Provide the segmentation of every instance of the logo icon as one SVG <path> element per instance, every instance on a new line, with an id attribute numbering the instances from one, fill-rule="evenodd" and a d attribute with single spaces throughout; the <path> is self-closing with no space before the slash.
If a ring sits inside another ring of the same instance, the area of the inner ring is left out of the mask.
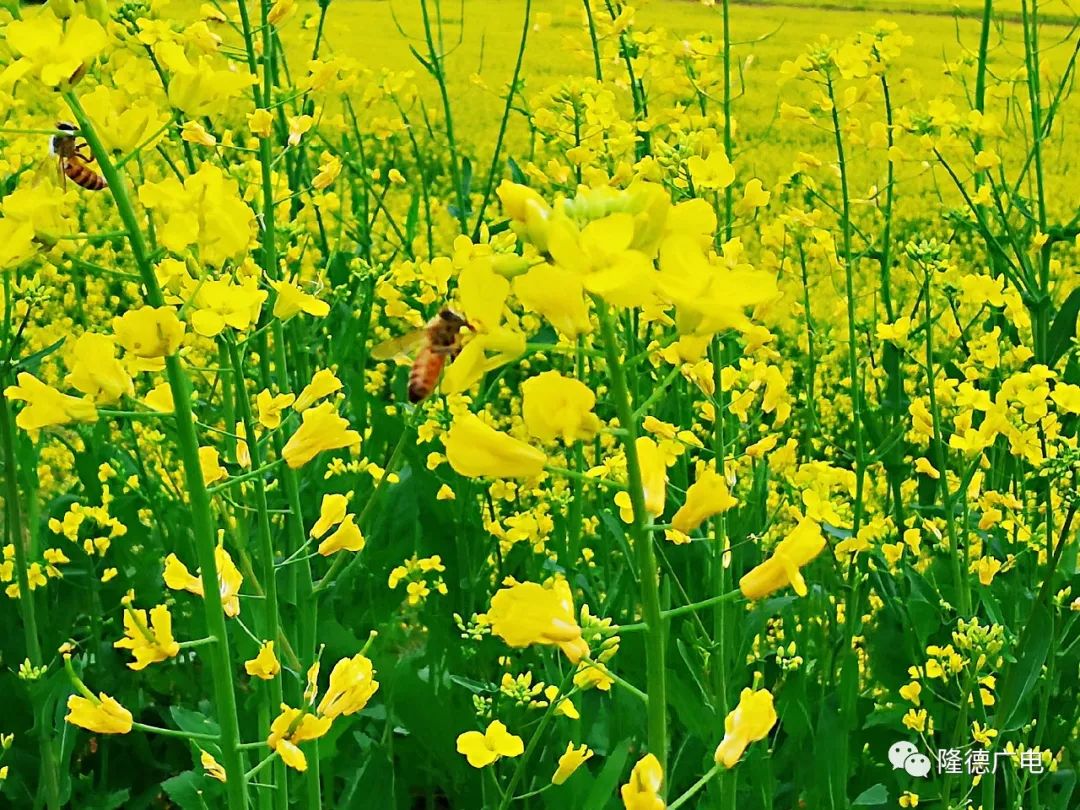
<path id="1" fill-rule="evenodd" d="M 888 758 L 894 769 L 902 769 L 912 777 L 921 778 L 926 778 L 931 769 L 931 761 L 926 755 L 921 753 L 913 743 L 906 741 L 898 741 L 891 746 L 888 753 Z"/>

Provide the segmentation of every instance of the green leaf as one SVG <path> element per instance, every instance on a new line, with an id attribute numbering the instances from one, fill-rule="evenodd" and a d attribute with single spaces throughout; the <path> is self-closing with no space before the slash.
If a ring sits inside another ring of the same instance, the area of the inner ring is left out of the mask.
<path id="1" fill-rule="evenodd" d="M 1040 680 L 1041 672 L 1050 648 L 1053 625 L 1052 617 L 1041 603 L 1034 609 L 1026 632 L 1021 637 L 1022 645 L 1017 646 L 1018 660 L 1008 669 L 999 697 L 995 726 L 1005 730 L 1011 727 Z"/>
<path id="2" fill-rule="evenodd" d="M 162 787 L 174 804 L 183 810 L 205 810 L 207 805 L 202 796 L 205 786 L 206 777 L 202 774 L 189 770 L 162 782 Z"/>
<path id="3" fill-rule="evenodd" d="M 191 733 L 215 735 L 220 734 L 220 728 L 217 723 L 199 712 L 173 705 L 170 709 L 170 714 L 180 730 Z"/>
<path id="4" fill-rule="evenodd" d="M 1066 298 L 1052 324 L 1048 336 L 1048 365 L 1053 367 L 1068 349 L 1071 339 L 1078 335 L 1077 322 L 1080 311 L 1080 285 Z"/>
<path id="5" fill-rule="evenodd" d="M 43 359 L 57 351 L 66 342 L 66 337 L 62 337 L 52 344 L 36 352 L 19 359 L 14 364 L 14 371 L 26 371 L 33 372 L 39 366 Z"/>
<path id="6" fill-rule="evenodd" d="M 414 191 L 410 204 L 407 215 L 405 226 L 405 233 L 408 243 L 411 244 L 416 236 L 419 218 L 420 194 Z"/>
<path id="7" fill-rule="evenodd" d="M 889 798 L 888 790 L 884 785 L 879 783 L 862 792 L 853 802 L 853 806 L 878 806 L 886 804 Z"/>
<path id="8" fill-rule="evenodd" d="M 523 185 L 527 185 L 527 178 L 517 162 L 513 157 L 508 157 L 507 161 L 511 179 L 515 183 Z"/>
<path id="9" fill-rule="evenodd" d="M 614 794 L 623 772 L 628 757 L 631 740 L 625 739 L 609 753 L 604 766 L 594 783 L 581 810 L 603 810 L 608 804 Z"/>

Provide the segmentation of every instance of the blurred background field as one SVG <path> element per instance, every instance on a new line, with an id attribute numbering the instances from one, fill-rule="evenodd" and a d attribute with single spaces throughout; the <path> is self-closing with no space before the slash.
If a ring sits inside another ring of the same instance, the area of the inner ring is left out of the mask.
<path id="1" fill-rule="evenodd" d="M 956 97 L 960 83 L 950 79 L 948 67 L 975 61 L 983 0 L 853 0 L 790 0 L 780 3 L 749 1 L 731 3 L 733 54 L 741 68 L 734 107 L 740 161 L 752 174 L 773 180 L 789 170 L 798 153 L 823 145 L 832 133 L 779 120 L 781 103 L 801 105 L 800 89 L 779 84 L 781 66 L 819 38 L 843 39 L 884 19 L 897 23 L 916 43 L 897 59 L 895 76 L 907 70 L 909 79 L 923 86 L 897 89 L 901 103 L 906 90 Z M 525 0 L 444 0 L 441 6 L 448 70 L 448 85 L 458 138 L 466 151 L 486 160 L 491 153 L 504 102 L 502 94 L 512 75 Z M 437 85 L 418 63 L 409 48 L 424 51 L 419 3 L 402 0 L 335 0 L 331 24 L 324 33 L 324 52 L 349 56 L 374 73 L 412 71 L 428 115 L 438 117 Z M 533 96 L 568 76 L 591 76 L 593 59 L 583 24 L 582 4 L 559 0 L 535 0 L 522 74 L 527 94 Z M 1023 61 L 1021 0 L 994 2 L 996 25 L 990 44 L 990 71 L 998 78 L 1018 73 L 1014 98 L 992 101 L 990 112 L 1013 116 L 1027 104 L 1019 74 Z M 688 0 L 646 0 L 636 5 L 636 24 L 680 36 L 703 32 L 722 38 L 721 7 Z M 1078 16 L 1074 0 L 1050 0 L 1039 4 L 1045 65 L 1051 75 L 1061 75 L 1073 54 Z M 304 66 L 316 33 L 317 7 L 313 4 L 287 23 L 285 37 L 293 71 Z M 1064 146 L 1070 138 L 1058 138 L 1046 166 L 1048 188 L 1062 188 L 1076 167 L 1076 155 Z M 926 175 L 918 185 L 954 204 L 952 184 L 941 168 L 915 164 L 900 169 L 906 176 Z M 511 118 L 507 136 L 509 154 L 519 159 L 528 142 L 528 122 L 520 112 Z M 175 14 L 193 14 L 200 4 L 191 0 L 174 0 Z M 1004 143 L 1002 155 L 1023 155 L 1026 143 Z M 879 180 L 855 168 L 856 182 L 868 186 Z M 1076 194 L 1056 194 L 1052 197 L 1073 205 Z M 1070 127 L 1069 116 L 1061 116 L 1058 127 Z M 940 77 L 940 87 L 926 86 Z"/>

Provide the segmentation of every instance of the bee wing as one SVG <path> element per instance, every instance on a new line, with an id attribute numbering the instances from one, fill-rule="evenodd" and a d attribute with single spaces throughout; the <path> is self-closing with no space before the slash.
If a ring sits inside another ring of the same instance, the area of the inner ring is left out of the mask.
<path id="1" fill-rule="evenodd" d="M 377 345 L 370 351 L 370 358 L 381 361 L 397 358 L 406 358 L 422 345 L 426 338 L 427 330 L 422 329 L 388 340 Z"/>

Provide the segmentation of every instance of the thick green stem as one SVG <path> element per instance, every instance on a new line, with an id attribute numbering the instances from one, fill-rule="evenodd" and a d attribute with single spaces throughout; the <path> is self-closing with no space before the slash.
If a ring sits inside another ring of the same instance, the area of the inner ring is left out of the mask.
<path id="1" fill-rule="evenodd" d="M 221 600 L 215 556 L 216 532 L 208 493 L 203 479 L 193 412 L 190 383 L 176 354 L 166 357 L 166 373 L 174 402 L 178 448 L 183 467 L 192 523 L 192 529 L 202 577 L 204 612 L 207 634 L 219 640 L 207 649 L 221 739 L 222 764 L 227 774 L 226 790 L 229 810 L 245 810 L 247 805 L 247 788 L 241 776 L 243 772 L 238 718 L 227 629 Z M 162 307 L 165 302 L 146 248 L 142 230 L 124 178 L 115 167 L 109 154 L 74 93 L 67 91 L 64 97 L 76 118 L 80 132 L 89 145 L 107 182 L 126 230 L 133 258 L 142 279 L 147 301 L 151 306 Z"/>
<path id="2" fill-rule="evenodd" d="M 595 305 L 600 324 L 614 404 L 623 432 L 621 437 L 626 458 L 629 490 L 633 513 L 631 531 L 641 592 L 641 607 L 646 626 L 646 656 L 648 707 L 648 749 L 657 757 L 666 774 L 668 746 L 666 679 L 666 636 L 660 601 L 659 572 L 654 551 L 652 533 L 648 531 L 649 516 L 646 510 L 642 471 L 636 445 L 638 432 L 613 317 L 602 299 L 594 298 Z"/>

